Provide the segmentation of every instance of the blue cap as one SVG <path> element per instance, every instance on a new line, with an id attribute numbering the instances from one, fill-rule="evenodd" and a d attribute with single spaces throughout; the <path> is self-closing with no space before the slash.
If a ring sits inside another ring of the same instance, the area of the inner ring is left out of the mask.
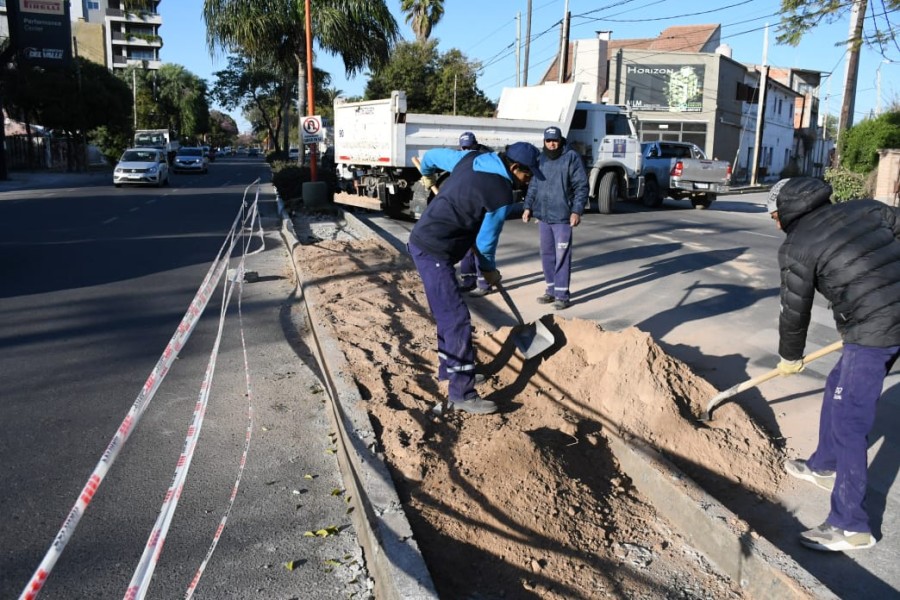
<path id="1" fill-rule="evenodd" d="M 467 131 L 460 135 L 459 140 L 459 144 L 460 148 L 465 149 L 472 148 L 476 146 L 477 142 L 476 136 L 471 131 Z"/>
<path id="2" fill-rule="evenodd" d="M 539 167 L 540 150 L 531 144 L 526 142 L 518 142 L 508 146 L 505 153 L 508 159 L 512 161 L 528 168 L 533 174 L 534 178 L 543 181 L 545 178 Z"/>
<path id="3" fill-rule="evenodd" d="M 558 127 L 552 126 L 545 129 L 544 134 L 544 141 L 553 140 L 557 141 L 561 140 L 562 136 L 561 130 Z"/>

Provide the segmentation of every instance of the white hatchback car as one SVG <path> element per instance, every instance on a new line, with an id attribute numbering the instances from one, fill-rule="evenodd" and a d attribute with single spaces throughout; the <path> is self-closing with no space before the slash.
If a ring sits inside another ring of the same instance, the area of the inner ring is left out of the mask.
<path id="1" fill-rule="evenodd" d="M 178 172 L 199 172 L 205 174 L 208 172 L 208 157 L 201 147 L 181 147 L 177 152 L 174 158 L 172 166 L 173 171 Z"/>
<path id="2" fill-rule="evenodd" d="M 161 150 L 154 148 L 128 148 L 122 155 L 114 170 L 113 182 L 116 187 L 126 184 L 139 184 L 160 186 L 169 184 L 169 171 L 165 153 Z"/>

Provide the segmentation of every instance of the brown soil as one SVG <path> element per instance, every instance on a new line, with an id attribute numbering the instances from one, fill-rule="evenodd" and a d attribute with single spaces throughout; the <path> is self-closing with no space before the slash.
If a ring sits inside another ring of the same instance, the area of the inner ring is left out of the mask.
<path id="1" fill-rule="evenodd" d="M 523 362 L 509 339 L 510 329 L 475 323 L 479 361 L 489 376 L 479 392 L 502 407 L 497 415 L 481 416 L 453 413 L 438 418 L 430 410 L 446 393 L 446 384 L 437 384 L 436 330 L 412 261 L 380 241 L 371 240 L 327 241 L 297 247 L 294 258 L 302 270 L 304 293 L 315 302 L 317 318 L 329 325 L 341 343 L 371 417 L 415 534 L 441 598 L 744 598 L 736 584 L 717 572 L 638 492 L 620 471 L 607 443 L 608 432 L 626 432 L 654 446 L 726 505 L 738 495 L 757 498 L 775 489 L 780 476 L 780 452 L 736 404 L 719 410 L 709 427 L 695 421 L 716 390 L 638 330 L 605 331 L 595 322 L 543 317 L 559 342 L 540 360 Z"/>

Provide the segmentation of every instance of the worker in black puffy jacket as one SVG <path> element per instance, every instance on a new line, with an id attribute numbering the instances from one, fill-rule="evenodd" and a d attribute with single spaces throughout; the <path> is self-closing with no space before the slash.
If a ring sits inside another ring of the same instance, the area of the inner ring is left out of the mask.
<path id="1" fill-rule="evenodd" d="M 857 200 L 831 205 L 831 186 L 818 179 L 801 177 L 781 180 L 770 191 L 768 207 L 772 217 L 787 236 L 778 253 L 781 276 L 781 310 L 779 322 L 779 371 L 786 375 L 803 370 L 802 358 L 816 289 L 829 301 L 843 343 L 842 356 L 827 378 L 821 412 L 817 448 L 807 460 L 790 460 L 785 463 L 787 473 L 831 492 L 831 508 L 825 523 L 800 535 L 801 543 L 816 550 L 841 551 L 868 548 L 875 544 L 864 507 L 867 484 L 867 437 L 872 427 L 884 380 L 900 353 L 900 210 L 874 200 Z"/>

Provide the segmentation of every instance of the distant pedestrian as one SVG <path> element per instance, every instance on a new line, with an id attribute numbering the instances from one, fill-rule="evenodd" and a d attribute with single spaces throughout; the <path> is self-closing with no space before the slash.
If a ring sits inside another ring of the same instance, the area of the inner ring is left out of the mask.
<path id="1" fill-rule="evenodd" d="M 830 514 L 820 526 L 800 534 L 800 543 L 815 550 L 838 551 L 871 548 L 875 543 L 864 506 L 867 486 L 867 437 L 875 420 L 876 404 L 881 396 L 884 380 L 900 354 L 900 209 L 872 200 L 857 200 L 831 205 L 831 186 L 810 176 L 780 180 L 770 191 L 768 209 L 773 219 L 787 237 L 778 251 L 781 276 L 778 371 L 786 375 L 800 372 L 816 289 L 830 302 L 843 345 L 842 356 L 827 377 L 821 411 L 817 448 L 808 459 L 787 460 L 784 468 L 791 475 L 831 492 Z"/>
<path id="2" fill-rule="evenodd" d="M 455 266 L 473 245 L 480 249 L 477 256 L 484 279 L 491 285 L 499 282 L 501 277 L 487 245 L 489 241 L 495 248 L 499 237 L 499 228 L 489 230 L 482 223 L 503 222 L 506 212 L 513 201 L 513 190 L 525 187 L 533 176 L 537 181 L 543 178 L 538 164 L 539 150 L 530 144 L 519 141 L 500 153 L 484 153 L 446 149 L 433 149 L 425 153 L 421 162 L 422 183 L 427 189 L 433 185 L 432 175 L 439 170 L 451 172 L 410 233 L 408 248 L 422 280 L 429 307 L 436 321 L 439 365 L 438 379 L 449 379 L 447 409 L 455 409 L 477 414 L 490 414 L 498 409 L 494 402 L 480 398 L 475 389 L 475 352 L 472 340 L 471 317 L 458 284 Z"/>
<path id="3" fill-rule="evenodd" d="M 527 223 L 533 215 L 539 222 L 540 250 L 546 290 L 537 300 L 541 304 L 553 303 L 554 309 L 561 310 L 570 307 L 570 289 L 573 229 L 579 225 L 588 200 L 588 183 L 581 157 L 573 150 L 566 148 L 561 131 L 558 127 L 548 127 L 544 133 L 544 146 L 540 159 L 540 168 L 546 178 L 530 185 L 525 198 L 522 220 Z"/>

